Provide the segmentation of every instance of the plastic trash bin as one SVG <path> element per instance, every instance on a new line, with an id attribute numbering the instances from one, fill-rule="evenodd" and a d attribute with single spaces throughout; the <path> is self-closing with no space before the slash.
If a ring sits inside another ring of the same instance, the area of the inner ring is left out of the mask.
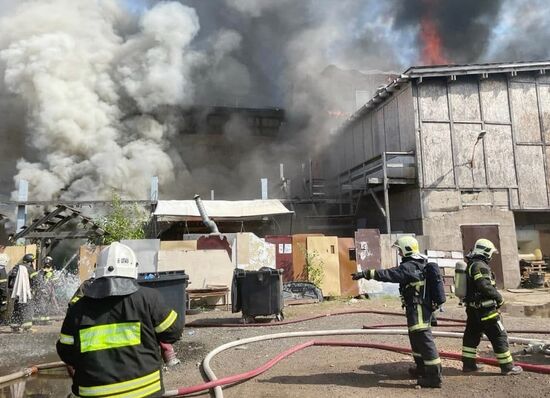
<path id="1" fill-rule="evenodd" d="M 155 289 L 161 294 L 166 304 L 176 311 L 178 315 L 185 325 L 186 301 L 186 291 L 188 284 L 189 276 L 183 271 L 177 271 L 173 272 L 149 273 L 138 275 L 138 282 L 141 286 Z"/>
<path id="2" fill-rule="evenodd" d="M 243 319 L 246 321 L 252 320 L 257 316 L 264 316 L 275 315 L 278 321 L 284 320 L 283 308 L 282 279 L 283 269 L 263 268 L 257 271 L 247 271 L 240 269 L 235 269 L 233 277 L 232 298 L 232 312 L 237 312 L 242 311 Z"/>

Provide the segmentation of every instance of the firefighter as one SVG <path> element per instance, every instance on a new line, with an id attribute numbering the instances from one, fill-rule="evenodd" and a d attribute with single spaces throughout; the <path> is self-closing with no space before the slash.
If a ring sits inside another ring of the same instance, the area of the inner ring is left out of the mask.
<path id="1" fill-rule="evenodd" d="M 62 360 L 72 369 L 73 378 L 72 393 L 77 396 L 114 397 L 161 397 L 164 391 L 161 376 L 162 365 L 159 341 L 173 343 L 180 338 L 184 325 L 176 312 L 165 305 L 159 293 L 153 289 L 140 287 L 137 282 L 137 265 L 135 253 L 127 246 L 115 242 L 101 251 L 95 271 L 95 278 L 88 283 L 82 285 L 83 297 L 72 304 L 68 309 L 57 344 L 57 351 Z"/>
<path id="2" fill-rule="evenodd" d="M 486 335 L 491 342 L 496 357 L 499 363 L 502 375 L 514 375 L 522 372 L 522 368 L 514 365 L 512 356 L 509 350 L 508 339 L 499 311 L 504 302 L 501 294 L 497 291 L 494 276 L 490 270 L 489 263 L 493 255 L 497 250 L 493 243 L 487 239 L 478 239 L 470 253 L 466 257 L 467 261 L 466 274 L 467 288 L 464 300 L 466 307 L 467 321 L 463 339 L 462 358 L 464 372 L 473 372 L 482 369 L 476 363 L 476 353 L 482 334 Z"/>
<path id="3" fill-rule="evenodd" d="M 55 297 L 55 293 L 53 283 L 54 276 L 53 269 L 53 260 L 51 256 L 46 256 L 43 261 L 43 267 L 37 272 L 34 304 L 35 302 L 35 316 L 33 319 L 33 323 L 44 324 L 48 324 L 50 320 L 49 314 L 52 308 L 57 308 Z"/>
<path id="4" fill-rule="evenodd" d="M 36 285 L 36 279 L 37 273 L 34 268 L 35 257 L 33 253 L 28 253 L 23 256 L 21 263 L 17 264 L 10 272 L 8 276 L 8 287 L 11 291 L 11 297 L 14 301 L 14 307 L 10 322 L 10 326 L 15 333 L 22 329 L 26 331 L 30 330 L 32 326 L 33 311 L 32 298 L 32 291 Z"/>
<path id="5" fill-rule="evenodd" d="M 2 251 L 6 248 L 4 246 L 0 246 L 0 324 L 2 324 L 4 320 L 4 313 L 6 312 L 8 304 L 7 305 L 8 295 L 8 278 L 6 270 L 6 266 L 8 265 L 9 259 L 8 255 Z"/>
<path id="6" fill-rule="evenodd" d="M 420 254 L 417 240 L 409 235 L 398 239 L 392 246 L 397 248 L 402 259 L 399 266 L 387 269 L 377 270 L 366 270 L 351 274 L 354 281 L 363 278 L 386 282 L 399 283 L 403 306 L 406 311 L 409 338 L 416 367 L 409 369 L 409 373 L 418 379 L 417 384 L 422 387 L 433 388 L 441 388 L 442 381 L 441 370 L 441 362 L 433 338 L 431 331 L 432 306 L 424 298 L 425 281 L 423 271 L 425 260 Z"/>

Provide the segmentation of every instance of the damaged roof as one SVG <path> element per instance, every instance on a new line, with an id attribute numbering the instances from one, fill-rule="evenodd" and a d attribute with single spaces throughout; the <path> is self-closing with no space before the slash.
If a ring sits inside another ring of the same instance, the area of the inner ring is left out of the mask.
<path id="1" fill-rule="evenodd" d="M 493 73 L 515 73 L 525 71 L 538 71 L 543 75 L 547 69 L 550 69 L 550 61 L 538 61 L 534 62 L 493 63 L 475 64 L 451 65 L 419 66 L 412 66 L 403 73 L 410 78 L 429 77 L 461 75 L 474 75 L 478 74 L 485 75 Z"/>
<path id="2" fill-rule="evenodd" d="M 546 70 L 550 69 L 550 61 L 534 61 L 530 62 L 495 63 L 452 65 L 412 66 L 402 74 L 386 85 L 379 88 L 373 97 L 344 122 L 338 130 L 341 131 L 350 126 L 353 122 L 391 97 L 393 93 L 399 91 L 403 84 L 407 83 L 413 79 L 417 79 L 421 82 L 424 77 L 455 77 L 461 75 L 480 75 L 486 79 L 489 74 L 500 73 L 511 73 L 513 76 L 519 72 L 537 71 L 542 75 L 546 74 Z"/>

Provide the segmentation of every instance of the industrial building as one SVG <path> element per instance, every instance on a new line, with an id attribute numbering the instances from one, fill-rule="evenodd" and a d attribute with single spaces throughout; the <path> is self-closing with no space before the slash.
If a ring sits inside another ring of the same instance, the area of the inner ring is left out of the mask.
<path id="1" fill-rule="evenodd" d="M 317 160 L 311 161 L 304 174 L 304 196 L 314 199 L 319 211 L 332 217 L 354 221 L 347 228 L 377 228 L 386 233 L 412 233 L 425 236 L 431 250 L 468 251 L 477 237 L 484 236 L 494 241 L 501 253 L 493 260 L 497 283 L 502 287 L 516 287 L 519 283 L 518 250 L 529 253 L 539 246 L 544 254 L 550 253 L 549 181 L 550 137 L 550 62 L 519 62 L 510 63 L 412 67 L 382 88 L 335 133 L 333 142 Z"/>

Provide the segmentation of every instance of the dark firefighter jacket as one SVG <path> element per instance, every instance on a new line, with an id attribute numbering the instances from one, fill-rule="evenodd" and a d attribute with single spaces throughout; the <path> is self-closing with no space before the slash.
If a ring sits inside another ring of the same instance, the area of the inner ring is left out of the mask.
<path id="1" fill-rule="evenodd" d="M 378 281 L 385 282 L 399 283 L 402 296 L 406 306 L 414 304 L 419 301 L 414 298 L 420 296 L 416 293 L 421 292 L 420 297 L 422 296 L 424 283 L 424 277 L 423 272 L 424 262 L 421 260 L 417 260 L 411 257 L 404 257 L 399 266 L 387 269 L 373 270 L 368 270 L 371 274 L 369 279 L 374 279 Z"/>
<path id="2" fill-rule="evenodd" d="M 496 317 L 498 314 L 495 307 L 502 305 L 503 301 L 502 297 L 496 288 L 496 284 L 493 275 L 487 262 L 483 259 L 479 257 L 475 257 L 469 260 L 466 270 L 467 280 L 467 289 L 466 296 L 464 300 L 468 306 L 474 307 L 480 309 L 484 314 L 481 320 L 487 320 Z"/>
<path id="3" fill-rule="evenodd" d="M 431 306 L 425 302 L 424 297 L 425 280 L 423 272 L 424 265 L 424 261 L 410 257 L 404 257 L 399 266 L 387 269 L 375 270 L 369 270 L 368 279 L 374 279 L 378 281 L 385 282 L 399 283 L 400 287 L 400 291 L 406 312 L 409 331 L 414 332 L 428 329 L 430 325 L 429 322 L 432 312 Z"/>
<path id="4" fill-rule="evenodd" d="M 57 352 L 63 361 L 75 369 L 72 390 L 75 395 L 84 397 L 160 397 L 164 391 L 161 378 L 161 357 L 159 341 L 173 343 L 180 338 L 183 327 L 182 320 L 178 319 L 177 313 L 165 305 L 159 293 L 153 289 L 141 287 L 129 295 L 113 296 L 97 299 L 85 296 L 69 307 L 61 331 L 57 346 Z"/>

